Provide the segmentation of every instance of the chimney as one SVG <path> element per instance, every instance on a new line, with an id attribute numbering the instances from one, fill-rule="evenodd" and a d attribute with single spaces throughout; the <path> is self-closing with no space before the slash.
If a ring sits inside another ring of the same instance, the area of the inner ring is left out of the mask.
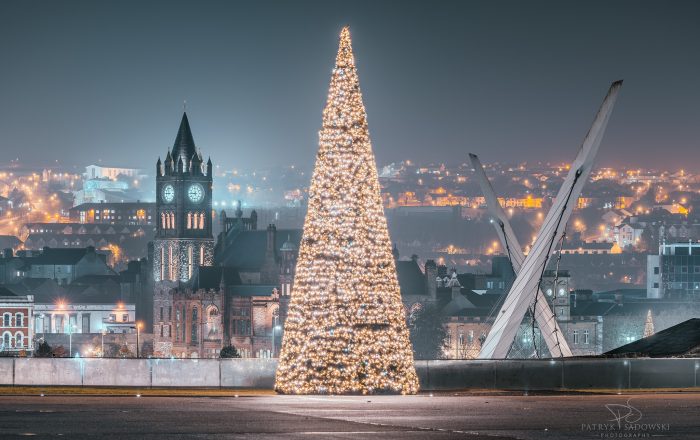
<path id="1" fill-rule="evenodd" d="M 269 224 L 267 230 L 267 237 L 266 256 L 274 256 L 276 248 L 276 226 L 273 224 Z"/>

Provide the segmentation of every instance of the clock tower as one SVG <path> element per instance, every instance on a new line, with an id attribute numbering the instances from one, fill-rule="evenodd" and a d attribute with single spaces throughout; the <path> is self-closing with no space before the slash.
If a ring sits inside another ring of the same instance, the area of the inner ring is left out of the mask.
<path id="1" fill-rule="evenodd" d="M 184 112 L 172 151 L 167 153 L 164 163 L 159 158 L 156 165 L 156 187 L 157 225 L 153 251 L 153 273 L 155 281 L 188 281 L 197 266 L 209 266 L 213 264 L 214 239 L 212 233 L 212 189 L 213 177 L 211 159 L 204 165 L 201 153 L 196 149 L 186 112 Z"/>

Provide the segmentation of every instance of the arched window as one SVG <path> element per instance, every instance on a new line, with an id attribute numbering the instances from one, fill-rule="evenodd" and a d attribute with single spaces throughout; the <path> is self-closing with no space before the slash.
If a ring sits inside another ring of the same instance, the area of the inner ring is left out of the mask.
<path id="1" fill-rule="evenodd" d="M 187 229 L 192 229 L 193 214 L 190 212 L 188 212 L 187 215 Z"/>
<path id="2" fill-rule="evenodd" d="M 11 316 L 9 313 L 5 313 L 3 316 L 3 326 L 6 327 L 10 327 L 11 325 Z"/>
<path id="3" fill-rule="evenodd" d="M 174 213 L 171 212 L 170 214 L 171 224 L 171 228 L 174 229 L 176 228 L 175 221 L 175 217 Z"/>
<path id="4" fill-rule="evenodd" d="M 165 229 L 166 229 L 166 217 L 165 213 L 161 213 L 161 218 L 162 228 Z"/>
<path id="5" fill-rule="evenodd" d="M 10 343 L 11 335 L 9 332 L 5 332 L 3 335 L 2 343 L 5 349 L 7 349 L 10 347 Z"/>
<path id="6" fill-rule="evenodd" d="M 22 327 L 24 326 L 23 319 L 23 314 L 21 313 L 16 313 L 15 318 L 15 327 Z"/>
<path id="7" fill-rule="evenodd" d="M 170 244 L 168 248 L 168 264 L 169 274 L 168 279 L 172 281 L 175 277 L 174 272 L 174 267 L 175 263 L 174 259 L 173 250 L 172 244 Z"/>
<path id="8" fill-rule="evenodd" d="M 200 213 L 200 216 L 199 229 L 204 229 L 204 213 Z"/>
<path id="9" fill-rule="evenodd" d="M 164 280 L 165 278 L 165 265 L 166 267 L 165 260 L 165 251 L 163 247 L 161 247 L 160 250 L 160 280 Z"/>
<path id="10" fill-rule="evenodd" d="M 197 307 L 193 307 L 192 311 L 191 332 L 191 343 L 193 344 L 197 344 L 198 340 L 198 324 L 199 326 L 198 319 L 198 311 Z"/>
<path id="11" fill-rule="evenodd" d="M 194 250 L 192 245 L 188 246 L 188 278 L 192 278 L 192 275 L 194 263 L 194 258 L 193 254 Z"/>
<path id="12" fill-rule="evenodd" d="M 15 335 L 15 347 L 19 348 L 22 347 L 23 347 L 23 335 L 21 332 L 17 332 Z"/>
<path id="13" fill-rule="evenodd" d="M 199 257 L 200 263 L 199 261 L 200 266 L 204 266 L 204 246 L 202 245 L 200 245 L 200 253 Z"/>
<path id="14" fill-rule="evenodd" d="M 207 327 L 206 336 L 210 337 L 218 333 L 219 321 L 219 312 L 218 308 L 212 305 L 207 310 Z"/>

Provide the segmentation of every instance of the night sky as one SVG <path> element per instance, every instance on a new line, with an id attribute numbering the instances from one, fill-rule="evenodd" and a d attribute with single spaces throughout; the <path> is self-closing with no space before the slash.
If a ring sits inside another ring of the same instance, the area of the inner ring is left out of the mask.
<path id="1" fill-rule="evenodd" d="M 0 163 L 19 157 L 24 162 L 82 165 L 100 160 L 102 164 L 151 167 L 173 144 L 185 99 L 196 144 L 221 167 L 261 168 L 292 163 L 310 168 L 317 148 L 317 136 L 341 26 L 350 25 L 375 153 L 380 164 L 407 159 L 423 162 L 464 162 L 468 152 L 477 152 L 484 161 L 571 161 L 611 81 L 622 78 L 626 81 L 599 154 L 598 164 L 700 169 L 700 1 L 506 2 L 371 1 L 187 2 L 4 1 L 0 7 Z"/>

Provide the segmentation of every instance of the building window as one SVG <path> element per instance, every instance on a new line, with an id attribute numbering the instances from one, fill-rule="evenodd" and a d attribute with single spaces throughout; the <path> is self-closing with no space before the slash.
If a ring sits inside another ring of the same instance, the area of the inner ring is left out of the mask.
<path id="1" fill-rule="evenodd" d="M 188 246 L 188 279 L 192 278 L 193 266 L 194 261 L 193 258 L 193 248 L 192 246 Z"/>
<path id="2" fill-rule="evenodd" d="M 82 316 L 82 333 L 90 333 L 91 329 L 90 316 L 90 314 L 84 313 Z"/>
<path id="3" fill-rule="evenodd" d="M 5 332 L 3 336 L 3 346 L 5 349 L 9 349 L 10 347 L 10 343 L 11 335 L 9 332 Z"/>
<path id="4" fill-rule="evenodd" d="M 238 319 L 234 320 L 234 334 L 239 335 L 249 335 L 250 333 L 250 321 L 247 319 Z"/>
<path id="5" fill-rule="evenodd" d="M 69 317 L 69 333 L 75 333 L 77 330 L 77 315 L 72 313 Z"/>
<path id="6" fill-rule="evenodd" d="M 574 330 L 573 333 L 573 342 L 574 344 L 578 344 L 579 340 L 579 334 L 578 330 Z"/>
<path id="7" fill-rule="evenodd" d="M 5 313 L 3 316 L 3 326 L 6 327 L 10 327 L 11 325 L 11 316 L 9 313 Z"/>
<path id="8" fill-rule="evenodd" d="M 654 267 L 653 271 L 654 273 L 654 274 L 658 275 L 659 273 L 659 267 Z"/>
<path id="9" fill-rule="evenodd" d="M 585 344 L 589 344 L 589 330 L 584 330 L 583 333 L 583 343 Z"/>
<path id="10" fill-rule="evenodd" d="M 122 321 L 124 322 L 128 322 L 129 320 L 129 315 L 127 314 L 123 314 L 122 317 Z"/>
<path id="11" fill-rule="evenodd" d="M 24 341 L 23 340 L 23 334 L 19 332 L 18 331 L 15 335 L 15 347 L 19 348 L 24 346 L 23 345 Z"/>
<path id="12" fill-rule="evenodd" d="M 164 248 L 160 247 L 160 281 L 164 280 L 165 274 L 165 261 Z"/>
<path id="13" fill-rule="evenodd" d="M 159 312 L 159 320 L 162 321 L 163 321 L 163 307 L 160 307 Z"/>
<path id="14" fill-rule="evenodd" d="M 192 310 L 191 334 L 191 343 L 193 344 L 197 344 L 198 338 L 198 310 L 195 306 Z"/>
<path id="15" fill-rule="evenodd" d="M 168 258 L 168 264 L 169 274 L 168 279 L 172 281 L 173 279 L 174 281 L 174 262 L 173 257 L 174 259 L 172 245 L 169 245 L 168 250 L 169 253 Z"/>
<path id="16" fill-rule="evenodd" d="M 468 343 L 471 344 L 473 343 L 474 337 L 474 332 L 473 330 L 469 330 L 468 337 Z"/>
<path id="17" fill-rule="evenodd" d="M 653 284 L 653 288 L 659 288 L 659 284 L 658 282 L 654 282 Z"/>

